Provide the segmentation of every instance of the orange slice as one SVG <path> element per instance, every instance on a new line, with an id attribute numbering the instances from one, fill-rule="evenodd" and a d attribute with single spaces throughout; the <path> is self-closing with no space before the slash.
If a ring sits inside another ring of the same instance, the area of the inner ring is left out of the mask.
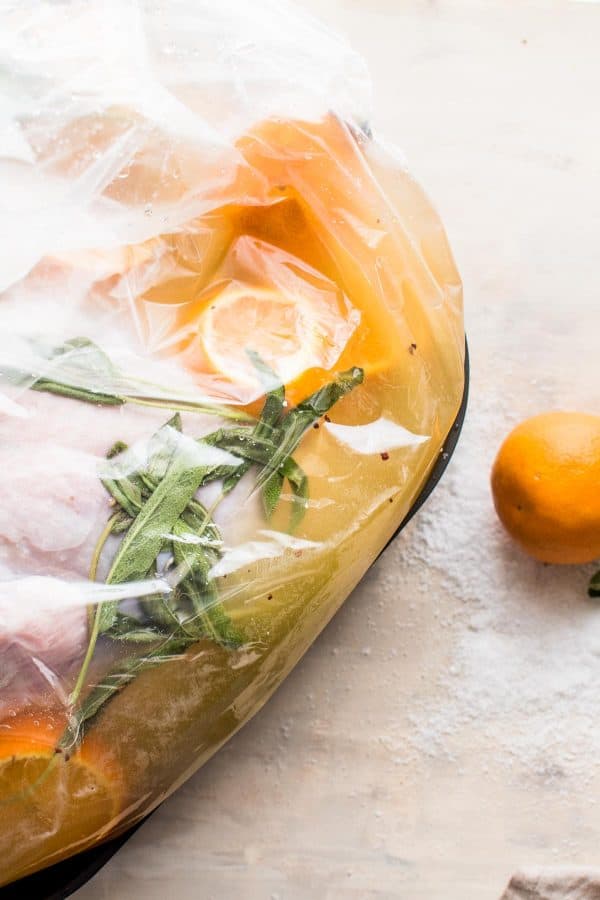
<path id="1" fill-rule="evenodd" d="M 71 758 L 55 754 L 55 748 L 64 728 L 64 718 L 44 714 L 27 713 L 0 723 L 0 884 L 4 884 L 75 853 L 106 835 L 115 823 L 122 801 L 122 778 L 109 752 L 91 735 Z"/>
<path id="2" fill-rule="evenodd" d="M 210 367 L 238 384 L 256 385 L 257 374 L 248 352 L 253 350 L 276 372 L 284 384 L 296 383 L 302 393 L 300 381 L 311 369 L 319 368 L 329 370 L 334 367 L 358 323 L 360 317 L 356 310 L 340 310 L 334 293 L 319 292 L 291 294 L 274 289 L 245 287 L 233 284 L 214 298 L 198 319 L 198 339 Z"/>
<path id="3" fill-rule="evenodd" d="M 192 372 L 199 387 L 242 403 L 248 402 L 247 384 L 256 377 L 249 366 L 245 348 L 250 346 L 263 356 L 286 383 L 289 401 L 293 403 L 331 379 L 334 372 L 358 365 L 369 375 L 393 371 L 416 337 L 425 345 L 427 327 L 409 327 L 409 305 L 404 301 L 413 288 L 411 272 L 419 268 L 399 240 L 397 222 L 366 163 L 362 149 L 350 130 L 331 115 L 318 122 L 270 120 L 259 124 L 236 143 L 249 171 L 262 175 L 262 190 L 254 196 L 242 191 L 244 166 L 238 168 L 238 195 L 247 199 L 246 205 L 222 206 L 194 223 L 199 232 L 222 236 L 212 241 L 222 254 L 200 276 L 162 284 L 142 297 L 151 349 L 179 357 L 182 364 Z M 327 285 L 327 309 L 313 301 L 314 278 Z M 351 321 L 339 300 L 341 296 L 354 313 Z M 298 290 L 293 278 L 302 283 Z"/>
<path id="4" fill-rule="evenodd" d="M 429 382 L 433 374 L 426 361 L 436 356 L 444 359 L 450 376 L 462 377 L 462 367 L 454 345 L 462 340 L 459 282 L 436 219 L 407 173 L 387 168 L 386 155 L 332 114 L 316 122 L 272 118 L 257 124 L 236 140 L 234 153 L 216 182 L 194 165 L 187 172 L 203 198 L 204 213 L 175 229 L 130 248 L 81 254 L 71 264 L 91 282 L 90 300 L 118 315 L 147 356 L 177 361 L 203 397 L 246 405 L 258 400 L 260 387 L 245 350 L 254 348 L 286 382 L 289 402 L 294 403 L 330 380 L 335 372 L 359 365 L 367 376 L 404 383 L 408 365 Z M 136 196 L 145 184 L 141 170 L 134 168 L 125 181 Z M 111 296 L 113 306 L 104 303 L 105 293 Z M 65 265 L 61 258 L 50 261 L 55 266 Z M 169 167 L 180 164 L 169 156 Z"/>

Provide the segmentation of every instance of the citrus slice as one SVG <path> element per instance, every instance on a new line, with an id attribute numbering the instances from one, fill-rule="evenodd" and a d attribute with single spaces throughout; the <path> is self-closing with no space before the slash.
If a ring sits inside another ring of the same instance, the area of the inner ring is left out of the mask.
<path id="1" fill-rule="evenodd" d="M 55 748 L 64 728 L 64 719 L 43 713 L 22 715 L 0 723 L 0 812 L 3 824 L 0 834 L 0 884 L 4 884 L 75 853 L 106 835 L 115 822 L 121 805 L 122 791 L 120 775 L 109 753 L 94 739 L 86 739 L 82 747 L 70 758 L 55 753 Z"/>
<path id="2" fill-rule="evenodd" d="M 312 369 L 330 370 L 334 368 L 360 320 L 358 311 L 341 302 L 337 292 L 309 289 L 305 292 L 292 294 L 272 288 L 252 288 L 233 283 L 212 300 L 198 319 L 198 337 L 203 353 L 211 368 L 236 383 L 256 386 L 257 374 L 250 353 L 254 352 L 275 371 L 283 383 L 288 385 L 296 382 Z"/>

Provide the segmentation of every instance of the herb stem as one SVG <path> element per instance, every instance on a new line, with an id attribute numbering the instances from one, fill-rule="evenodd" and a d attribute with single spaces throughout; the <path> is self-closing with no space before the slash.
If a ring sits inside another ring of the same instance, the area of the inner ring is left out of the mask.
<path id="1" fill-rule="evenodd" d="M 102 603 L 98 602 L 96 606 L 89 638 L 87 650 L 74 687 L 69 697 L 69 705 L 74 706 L 78 699 L 85 683 L 89 668 L 96 646 L 100 631 L 100 627 L 102 608 Z"/>
<path id="2" fill-rule="evenodd" d="M 213 514 L 226 495 L 222 490 L 217 496 L 211 506 L 205 509 L 204 518 L 201 524 L 200 529 L 201 533 L 203 532 L 209 523 L 212 523 Z"/>
<path id="3" fill-rule="evenodd" d="M 255 423 L 255 418 L 244 412 L 238 411 L 222 405 L 207 405 L 196 403 L 192 401 L 175 401 L 167 399 L 153 398 L 143 398 L 132 395 L 120 395 L 122 400 L 127 403 L 131 403 L 139 406 L 172 410 L 209 414 L 236 421 L 248 423 Z"/>
<path id="4" fill-rule="evenodd" d="M 118 464 L 112 476 L 100 479 L 117 504 L 96 543 L 90 562 L 89 579 L 96 582 L 103 551 L 110 535 L 124 533 L 104 582 L 109 585 L 143 581 L 156 571 L 161 553 L 172 552 L 176 582 L 141 604 L 143 619 L 129 615 L 119 607 L 120 599 L 103 600 L 89 606 L 88 645 L 74 686 L 69 696 L 69 722 L 57 746 L 57 752 L 69 751 L 81 742 L 84 729 L 110 699 L 145 669 L 182 653 L 195 642 L 206 638 L 232 650 L 245 642 L 220 600 L 218 586 L 212 573 L 215 562 L 223 556 L 221 535 L 213 517 L 216 508 L 254 464 L 261 468 L 255 488 L 262 488 L 265 513 L 269 519 L 280 501 L 286 479 L 292 491 L 291 531 L 298 525 L 309 503 L 309 477 L 291 456 L 309 427 L 363 380 L 364 373 L 358 366 L 342 373 L 285 414 L 285 388 L 256 354 L 250 354 L 268 391 L 260 418 L 255 418 L 240 410 L 223 406 L 150 396 L 129 395 L 102 395 L 105 402 L 132 403 L 141 406 L 210 414 L 240 423 L 220 428 L 196 441 L 225 450 L 240 458 L 236 464 L 201 466 L 190 444 L 179 442 L 182 427 L 179 415 L 175 415 L 149 441 L 148 458 L 139 471 L 129 472 Z M 173 633 L 142 657 L 125 658 L 81 699 L 100 635 L 132 643 L 152 644 L 163 636 L 167 627 Z M 108 368 L 102 352 L 86 339 L 75 339 L 55 354 L 92 353 L 96 368 L 102 373 Z M 56 382 L 42 382 L 36 389 L 70 391 L 73 398 L 97 403 L 97 395 Z M 223 488 L 207 508 L 195 497 L 201 486 L 221 479 Z M 128 448 L 118 441 L 106 456 L 112 460 Z"/>
<path id="5" fill-rule="evenodd" d="M 88 578 L 92 581 L 96 581 L 98 567 L 103 548 L 112 532 L 113 527 L 115 523 L 120 517 L 121 511 L 119 510 L 110 517 L 101 533 L 95 546 L 90 565 Z"/>
<path id="6" fill-rule="evenodd" d="M 90 581 L 96 581 L 97 577 L 97 571 L 101 555 L 107 540 L 111 533 L 114 525 L 121 515 L 120 509 L 110 517 L 100 535 L 95 546 L 90 564 L 88 576 Z M 96 609 L 91 603 L 87 608 L 88 614 L 88 627 L 93 630 Z"/>

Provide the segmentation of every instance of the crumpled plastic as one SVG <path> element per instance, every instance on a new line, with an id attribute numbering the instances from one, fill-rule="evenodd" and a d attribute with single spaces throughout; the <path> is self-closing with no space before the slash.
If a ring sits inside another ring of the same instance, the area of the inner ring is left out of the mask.
<path id="1" fill-rule="evenodd" d="M 49 2 L 4 4 L 0 12 L 0 234 L 0 614 L 0 803 L 0 883 L 7 883 L 125 830 L 145 816 L 259 709 L 316 637 L 403 520 L 428 476 L 459 408 L 463 390 L 464 343 L 461 284 L 439 219 L 395 150 L 373 135 L 369 122 L 370 84 L 363 61 L 342 40 L 293 7 L 279 1 Z"/>

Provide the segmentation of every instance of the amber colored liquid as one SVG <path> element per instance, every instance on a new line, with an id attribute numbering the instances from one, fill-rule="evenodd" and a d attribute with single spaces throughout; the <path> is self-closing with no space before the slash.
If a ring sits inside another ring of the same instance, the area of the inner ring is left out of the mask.
<path id="1" fill-rule="evenodd" d="M 251 202 L 216 204 L 212 212 L 190 224 L 188 230 L 153 239 L 152 249 L 160 249 L 165 265 L 148 283 L 144 262 L 131 268 L 131 285 L 141 285 L 136 301 L 150 324 L 159 316 L 179 337 L 167 351 L 197 375 L 199 383 L 214 373 L 198 349 L 193 325 L 227 282 L 240 277 L 261 287 L 258 269 L 250 273 L 233 251 L 241 237 L 278 249 L 286 263 L 292 256 L 308 286 L 330 281 L 361 316 L 359 326 L 342 349 L 335 369 L 363 366 L 365 383 L 337 405 L 330 418 L 337 424 L 368 426 L 383 418 L 426 439 L 416 446 L 397 446 L 385 454 L 358 452 L 340 443 L 325 427 L 310 430 L 296 454 L 309 477 L 311 505 L 295 537 L 304 542 L 301 550 L 283 549 L 277 558 L 257 559 L 219 583 L 219 592 L 230 616 L 243 629 L 248 644 L 235 652 L 203 641 L 181 659 L 144 672 L 110 702 L 92 725 L 112 748 L 128 786 L 117 831 L 128 827 L 151 810 L 261 707 L 330 619 L 397 527 L 420 491 L 459 408 L 463 390 L 463 339 L 460 282 L 437 217 L 412 179 L 367 145 L 360 145 L 339 120 L 330 117 L 320 123 L 265 123 L 238 144 L 252 172 L 260 172 L 266 182 Z M 288 389 L 293 402 L 333 376 L 319 367 L 303 372 Z M 31 848 L 27 865 L 7 862 L 7 879 L 44 865 L 44 842 Z M 285 496 L 269 529 L 286 533 L 290 502 Z M 241 170 L 239 187 L 252 183 Z"/>

